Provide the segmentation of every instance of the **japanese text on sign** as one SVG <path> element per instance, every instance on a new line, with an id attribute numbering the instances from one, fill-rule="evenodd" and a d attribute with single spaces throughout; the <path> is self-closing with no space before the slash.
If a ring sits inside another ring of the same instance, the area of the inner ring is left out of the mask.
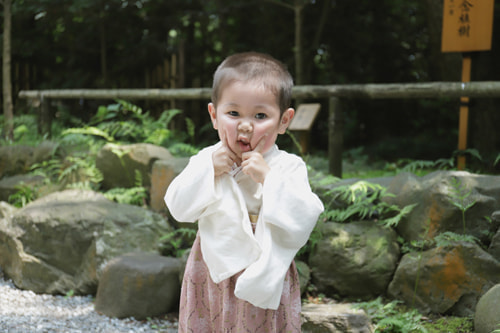
<path id="1" fill-rule="evenodd" d="M 442 52 L 455 52 L 482 51 L 491 49 L 494 0 L 444 0 L 442 39 Z"/>

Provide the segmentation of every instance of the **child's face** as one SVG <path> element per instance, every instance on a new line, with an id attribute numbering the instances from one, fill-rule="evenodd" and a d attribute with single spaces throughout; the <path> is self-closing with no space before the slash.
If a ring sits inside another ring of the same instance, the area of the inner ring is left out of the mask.
<path id="1" fill-rule="evenodd" d="M 260 152 L 263 154 L 269 150 L 274 144 L 279 133 L 284 134 L 294 114 L 294 110 L 290 108 L 281 116 L 276 97 L 273 93 L 261 86 L 251 82 L 247 82 L 235 81 L 224 88 L 219 99 L 217 109 L 211 102 L 208 107 L 212 122 L 214 127 L 218 132 L 219 137 L 222 142 L 226 142 L 229 148 L 241 158 L 242 153 L 253 150 L 261 140 L 265 141 Z"/>

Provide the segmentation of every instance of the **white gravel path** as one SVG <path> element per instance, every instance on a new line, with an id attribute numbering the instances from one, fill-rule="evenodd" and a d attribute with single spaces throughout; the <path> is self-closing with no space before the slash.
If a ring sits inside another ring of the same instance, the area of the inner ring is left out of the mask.
<path id="1" fill-rule="evenodd" d="M 172 333 L 177 332 L 177 323 L 166 320 L 156 319 L 145 321 L 138 321 L 132 318 L 123 319 L 109 318 L 94 311 L 93 297 L 89 296 L 75 296 L 71 297 L 47 295 L 37 295 L 31 291 L 21 290 L 15 287 L 11 281 L 6 281 L 0 274 L 0 333 L 50 333 L 54 332 L 75 333 L 83 332 L 88 333 L 101 332 L 105 333 L 132 332 L 161 332 Z"/>

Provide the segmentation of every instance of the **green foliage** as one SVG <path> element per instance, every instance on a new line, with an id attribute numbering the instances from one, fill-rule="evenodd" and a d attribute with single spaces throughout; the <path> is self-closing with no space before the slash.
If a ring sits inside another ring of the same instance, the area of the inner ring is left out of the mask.
<path id="1" fill-rule="evenodd" d="M 461 181 L 456 177 L 451 178 L 451 185 L 452 187 L 450 195 L 449 193 L 450 198 L 450 202 L 461 211 L 462 222 L 463 226 L 463 233 L 466 234 L 466 225 L 465 214 L 467 210 L 474 206 L 476 202 L 468 199 L 471 194 L 472 190 L 467 190 L 466 185 L 463 185 Z"/>
<path id="2" fill-rule="evenodd" d="M 189 144 L 188 144 L 180 142 L 179 143 L 175 143 L 169 147 L 169 151 L 175 156 L 184 157 L 188 157 L 197 154 L 199 151 L 199 149 Z"/>
<path id="3" fill-rule="evenodd" d="M 93 157 L 88 155 L 83 155 L 81 156 L 76 155 L 72 156 L 68 156 L 62 160 L 61 159 L 55 158 L 35 164 L 31 168 L 31 174 L 43 176 L 45 184 L 58 184 L 62 186 L 75 187 L 97 190 L 102 180 L 102 174 L 95 165 L 95 161 Z"/>
<path id="4" fill-rule="evenodd" d="M 441 333 L 445 332 L 462 333 L 469 333 L 474 332 L 474 323 L 473 318 L 467 317 L 459 317 L 445 316 L 433 320 L 429 319 L 425 321 L 423 325 L 427 329 L 429 333 Z"/>
<path id="5" fill-rule="evenodd" d="M 73 289 L 69 290 L 65 295 L 65 298 L 70 298 L 74 296 L 74 290 Z"/>
<path id="6" fill-rule="evenodd" d="M 453 157 L 466 155 L 464 156 L 469 156 L 481 162 L 483 159 L 480 153 L 477 149 L 470 148 L 468 149 L 462 150 L 458 150 L 454 151 L 453 156 Z"/>
<path id="7" fill-rule="evenodd" d="M 8 202 L 12 205 L 19 208 L 23 207 L 30 202 L 34 201 L 37 197 L 37 195 L 35 189 L 31 186 L 25 184 L 15 185 L 16 192 L 8 197 Z"/>
<path id="8" fill-rule="evenodd" d="M 357 308 L 363 309 L 372 320 L 375 326 L 375 332 L 413 333 L 421 332 L 422 333 L 428 333 L 427 329 L 422 324 L 422 315 L 415 309 L 408 310 L 401 306 L 401 301 L 394 301 L 384 304 L 380 296 L 376 299 L 368 302 L 359 303 L 354 306 Z"/>
<path id="9" fill-rule="evenodd" d="M 66 157 L 58 178 L 58 182 L 68 185 L 70 187 L 76 187 L 88 189 L 97 190 L 103 179 L 103 176 L 100 170 L 96 167 L 94 158 L 90 156 L 80 156 L 76 155 Z"/>
<path id="10" fill-rule="evenodd" d="M 481 244 L 480 240 L 477 238 L 471 235 L 463 234 L 457 234 L 450 231 L 446 231 L 434 237 L 434 241 L 435 241 L 437 247 L 444 247 L 448 246 L 453 245 L 454 242 L 462 241 L 465 242 L 477 244 Z"/>
<path id="11" fill-rule="evenodd" d="M 109 190 L 104 193 L 104 196 L 110 200 L 123 204 L 129 204 L 139 206 L 145 206 L 145 201 L 147 197 L 147 192 L 145 188 L 141 186 L 142 187 L 120 188 L 114 188 Z"/>
<path id="12" fill-rule="evenodd" d="M 500 161 L 500 154 L 498 154 L 493 163 L 493 166 L 496 166 Z"/>
<path id="13" fill-rule="evenodd" d="M 176 257 L 182 257 L 185 251 L 191 247 L 194 240 L 196 236 L 197 231 L 195 229 L 185 228 L 179 228 L 166 234 L 159 239 L 162 243 L 162 255 L 168 256 L 170 255 Z"/>
<path id="14" fill-rule="evenodd" d="M 193 121 L 189 118 L 185 118 L 186 128 L 185 132 L 168 129 L 169 124 L 174 118 L 183 112 L 177 109 L 167 110 L 163 111 L 158 119 L 154 119 L 148 112 L 144 112 L 140 107 L 124 100 L 116 100 L 117 103 L 99 107 L 97 112 L 90 121 L 90 125 L 79 128 L 71 128 L 63 131 L 62 135 L 78 134 L 87 135 L 103 139 L 109 143 L 132 143 L 143 142 L 166 147 L 173 147 L 172 152 L 174 155 L 178 153 L 183 156 L 190 156 L 199 150 L 193 146 L 195 135 L 195 126 Z M 185 143 L 186 140 L 190 140 L 191 144 Z M 118 153 L 118 149 L 113 152 Z"/>
<path id="15" fill-rule="evenodd" d="M 62 132 L 62 135 L 74 134 L 78 134 L 89 135 L 100 137 L 104 139 L 109 142 L 113 142 L 114 138 L 105 131 L 93 126 L 86 126 L 88 127 L 80 128 L 73 128 L 67 129 Z"/>
<path id="16" fill-rule="evenodd" d="M 33 164 L 31 168 L 31 172 L 35 175 L 39 175 L 43 177 L 47 183 L 55 182 L 58 179 L 62 169 L 62 164 L 61 160 L 53 158 L 55 159 L 44 161 L 40 163 Z"/>
<path id="17" fill-rule="evenodd" d="M 426 170 L 445 170 L 454 168 L 455 162 L 455 158 L 450 158 L 448 159 L 439 159 L 435 161 L 423 160 L 413 160 L 405 159 L 398 161 L 398 164 L 402 164 L 404 165 L 400 170 L 404 172 L 417 173 L 417 171 Z"/>
<path id="18" fill-rule="evenodd" d="M 364 181 L 359 181 L 351 185 L 344 185 L 336 187 L 326 193 L 330 200 L 328 204 L 328 208 L 324 214 L 326 219 L 340 223 L 344 223 L 356 220 L 372 219 L 387 227 L 392 227 L 397 225 L 403 217 L 410 213 L 416 204 L 410 205 L 401 209 L 396 205 L 392 205 L 380 199 L 387 197 L 393 197 L 394 195 L 387 192 L 386 188 L 378 184 L 375 184 Z"/>
<path id="19" fill-rule="evenodd" d="M 141 173 L 137 170 L 135 170 L 135 186 L 130 188 L 114 188 L 109 190 L 104 193 L 104 196 L 110 200 L 114 201 L 118 203 L 134 205 L 139 206 L 146 206 L 147 193 L 148 195 L 146 188 L 142 184 L 142 177 Z"/>

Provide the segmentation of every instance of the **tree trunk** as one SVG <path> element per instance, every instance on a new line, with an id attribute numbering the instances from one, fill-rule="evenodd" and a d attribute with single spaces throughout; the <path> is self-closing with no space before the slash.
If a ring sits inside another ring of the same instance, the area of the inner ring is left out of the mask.
<path id="1" fill-rule="evenodd" d="M 100 13 L 99 25 L 100 35 L 100 60 L 102 80 L 102 85 L 106 88 L 108 79 L 107 76 L 107 40 L 105 22 L 105 11 L 103 8 Z M 104 8 L 104 4 L 102 7 Z"/>
<path id="2" fill-rule="evenodd" d="M 295 19 L 294 17 L 295 23 L 295 44 L 294 48 L 295 60 L 295 80 L 297 85 L 303 84 L 303 66 L 302 68 L 303 60 L 302 33 L 302 13 L 303 5 L 301 0 L 295 0 L 294 7 Z"/>
<path id="3" fill-rule="evenodd" d="M 305 84 L 307 82 L 311 82 L 311 74 L 313 69 L 314 63 L 314 58 L 320 46 L 323 34 L 323 32 L 328 21 L 328 18 L 330 14 L 330 9 L 333 3 L 329 0 L 323 0 L 323 2 L 320 19 L 319 19 L 314 36 L 312 44 L 308 47 L 306 47 L 308 51 L 307 54 L 307 59 L 304 66 L 303 75 L 303 80 L 302 84 Z"/>
<path id="4" fill-rule="evenodd" d="M 11 70 L 11 0 L 4 0 L 4 19 L 3 42 L 3 103 L 5 123 L 4 130 L 4 137 L 7 139 L 13 140 L 13 108 L 12 93 Z"/>

